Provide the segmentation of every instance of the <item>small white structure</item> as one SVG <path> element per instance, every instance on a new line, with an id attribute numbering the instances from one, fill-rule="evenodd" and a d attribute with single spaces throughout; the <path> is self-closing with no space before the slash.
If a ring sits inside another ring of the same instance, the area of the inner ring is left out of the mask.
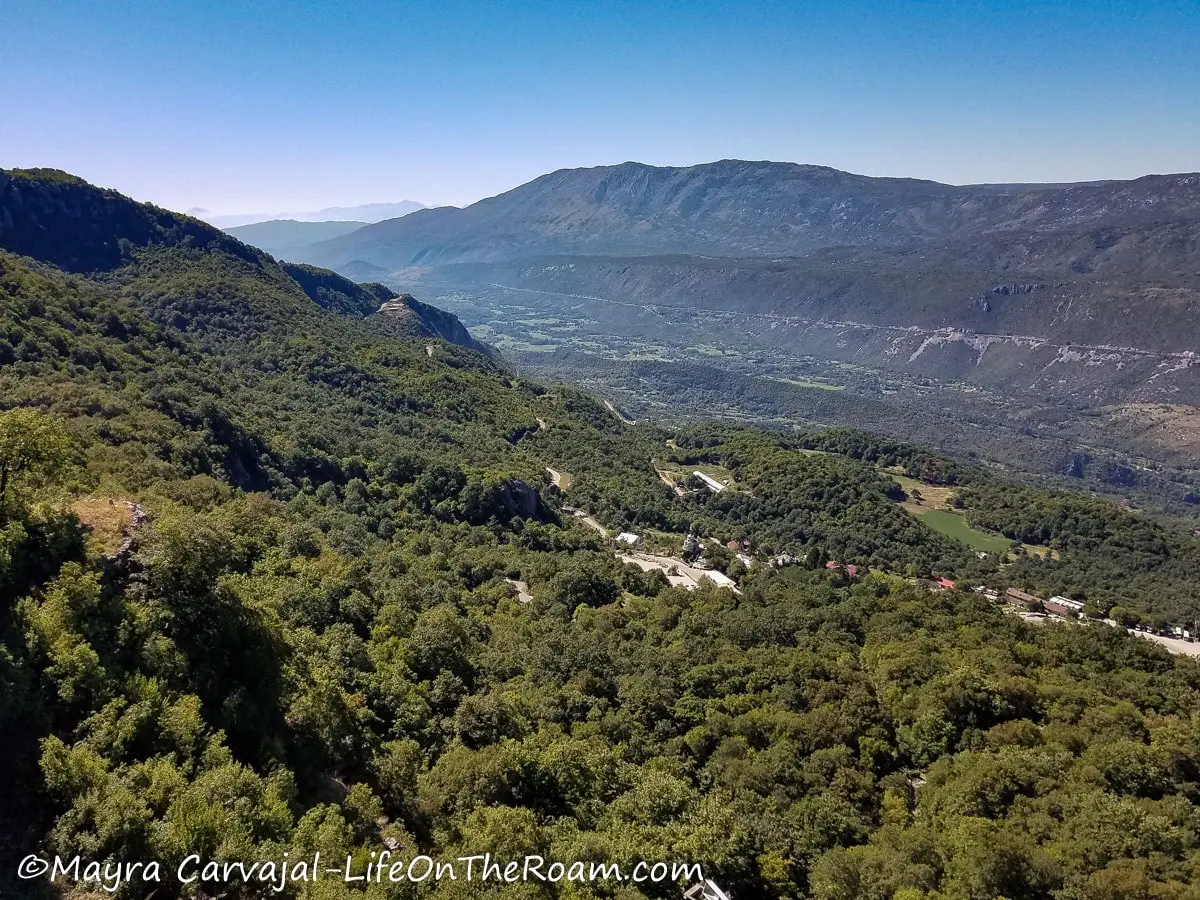
<path id="1" fill-rule="evenodd" d="M 700 479 L 715 493 L 720 493 L 726 489 L 725 485 L 708 475 L 696 469 L 692 474 Z"/>
<path id="2" fill-rule="evenodd" d="M 705 570 L 701 573 L 701 577 L 710 580 L 719 587 L 736 588 L 736 582 L 723 573 L 716 570 Z"/>
<path id="3" fill-rule="evenodd" d="M 622 543 L 631 546 L 636 546 L 641 542 L 642 538 L 636 534 L 628 532 L 622 532 L 617 535 L 615 539 L 618 543 Z"/>
<path id="4" fill-rule="evenodd" d="M 692 886 L 685 892 L 684 896 L 685 900 L 730 900 L 729 896 L 711 880 L 705 878 L 705 880 Z"/>

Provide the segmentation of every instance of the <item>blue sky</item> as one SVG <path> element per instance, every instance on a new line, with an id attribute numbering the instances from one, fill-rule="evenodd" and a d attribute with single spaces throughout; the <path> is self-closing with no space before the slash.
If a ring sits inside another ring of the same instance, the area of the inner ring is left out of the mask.
<path id="1" fill-rule="evenodd" d="M 678 166 L 728 157 L 813 162 L 872 175 L 905 175 L 953 182 L 1082 180 L 1200 169 L 1200 1 L 1016 2 L 841 0 L 837 2 L 692 2 L 593 0 L 289 3 L 268 0 L 184 0 L 79 2 L 4 0 L 0 42 L 0 167 L 51 165 L 171 208 L 203 207 L 218 213 L 307 209 L 410 198 L 429 203 L 467 204 L 558 168 L 635 161 Z"/>

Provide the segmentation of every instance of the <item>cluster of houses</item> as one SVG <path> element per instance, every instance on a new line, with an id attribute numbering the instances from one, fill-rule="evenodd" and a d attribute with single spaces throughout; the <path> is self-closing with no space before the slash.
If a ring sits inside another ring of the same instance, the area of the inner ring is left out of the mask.
<path id="1" fill-rule="evenodd" d="M 1051 616 L 1064 619 L 1077 618 L 1082 614 L 1085 605 L 1080 601 L 1059 595 L 1055 595 L 1048 599 L 1014 588 L 1008 588 L 1005 593 L 1005 602 L 1014 605 L 1037 608 L 1039 604 L 1044 611 Z"/>
<path id="2" fill-rule="evenodd" d="M 982 585 L 971 588 L 974 592 L 982 595 L 993 602 L 1002 602 L 1022 611 L 1032 610 L 1034 615 L 1044 615 L 1053 620 L 1068 621 L 1083 618 L 1085 604 L 1081 601 L 1060 595 L 1044 598 L 1036 594 L 1011 587 L 1002 592 Z M 1128 630 L 1169 637 L 1173 637 L 1190 642 L 1196 639 L 1191 630 L 1178 626 L 1172 626 L 1164 630 L 1152 628 L 1144 624 L 1139 624 Z M 1121 624 L 1110 619 L 1103 619 L 1105 623 L 1119 628 Z"/>
<path id="3" fill-rule="evenodd" d="M 738 541 L 734 540 L 730 540 L 725 545 L 727 549 L 734 553 L 737 559 L 744 565 L 748 567 L 753 563 L 753 545 L 751 541 L 747 540 Z"/>
<path id="4" fill-rule="evenodd" d="M 1047 599 L 1014 587 L 1007 588 L 1002 595 L 998 590 L 977 585 L 972 591 L 982 595 L 993 602 L 1003 602 L 1011 606 L 1024 610 L 1041 610 L 1051 617 L 1066 620 L 1076 618 L 1082 615 L 1084 604 L 1080 601 L 1059 595 Z"/>
<path id="5" fill-rule="evenodd" d="M 970 589 L 995 603 L 1004 603 L 1030 617 L 1046 617 L 1052 620 L 1069 621 L 1084 618 L 1084 602 L 1057 594 L 1048 598 L 1013 587 L 1001 590 L 979 585 Z M 697 577 L 705 577 L 722 586 L 734 587 L 736 583 L 721 572 L 712 570 L 712 564 L 703 558 L 704 546 L 702 539 L 694 533 L 688 533 L 683 541 L 682 555 L 693 569 L 703 570 L 703 574 L 695 573 Z M 1139 623 L 1129 630 L 1194 642 L 1200 635 L 1180 626 L 1171 626 L 1163 630 Z M 746 566 L 752 565 L 754 548 L 750 541 L 729 540 L 725 545 Z M 849 578 L 856 578 L 862 569 L 857 565 L 830 560 L 823 565 L 827 571 L 844 573 Z M 917 582 L 930 591 L 955 590 L 956 582 L 950 578 L 941 577 Z M 769 558 L 768 563 L 772 569 L 803 564 L 803 560 L 791 554 L 782 553 Z M 642 545 L 643 537 L 631 532 L 621 532 L 614 537 L 616 543 L 633 549 Z M 715 491 L 723 490 L 725 486 L 696 470 L 698 476 Z M 694 579 L 679 576 L 680 583 L 687 581 L 694 590 Z M 1120 626 L 1117 622 L 1106 619 L 1107 625 Z"/>
<path id="6" fill-rule="evenodd" d="M 703 557 L 703 542 L 696 534 L 688 533 L 685 537 L 682 556 L 684 561 L 673 564 L 670 558 L 643 553 L 621 557 L 646 569 L 658 568 L 664 572 L 672 586 L 695 590 L 704 579 L 720 587 L 724 587 L 739 593 L 736 581 L 714 567 L 711 561 Z M 644 545 L 643 537 L 634 533 L 622 531 L 612 538 L 615 543 L 629 549 L 635 549 Z"/>

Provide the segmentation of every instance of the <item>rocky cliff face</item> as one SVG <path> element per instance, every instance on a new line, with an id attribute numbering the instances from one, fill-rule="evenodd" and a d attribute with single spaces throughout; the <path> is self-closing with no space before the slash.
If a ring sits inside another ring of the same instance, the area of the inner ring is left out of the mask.
<path id="1" fill-rule="evenodd" d="M 455 315 L 419 301 L 409 294 L 397 294 L 388 290 L 390 296 L 385 298 L 378 310 L 378 316 L 392 328 L 397 328 L 415 336 L 438 338 L 494 358 L 499 356 L 493 348 L 475 339 Z"/>

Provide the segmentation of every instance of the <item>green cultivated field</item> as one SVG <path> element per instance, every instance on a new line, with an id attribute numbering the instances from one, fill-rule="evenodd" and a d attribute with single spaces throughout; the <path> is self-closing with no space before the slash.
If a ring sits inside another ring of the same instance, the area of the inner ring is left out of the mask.
<path id="1" fill-rule="evenodd" d="M 931 509 L 919 513 L 919 518 L 932 529 L 962 542 L 975 550 L 1000 554 L 1005 553 L 1012 544 L 1008 539 L 972 528 L 962 515 L 943 509 Z"/>

